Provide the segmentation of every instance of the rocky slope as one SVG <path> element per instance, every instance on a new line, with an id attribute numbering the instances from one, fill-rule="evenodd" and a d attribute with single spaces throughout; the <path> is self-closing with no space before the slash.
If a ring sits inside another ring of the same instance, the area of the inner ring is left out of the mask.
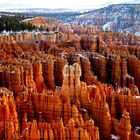
<path id="1" fill-rule="evenodd" d="M 110 5 L 106 7 L 101 8 L 94 10 L 91 9 L 79 11 L 68 11 L 65 9 L 55 9 L 51 11 L 48 9 L 18 9 L 17 12 L 19 10 L 21 14 L 22 13 L 26 15 L 34 16 L 38 15 L 52 19 L 56 19 L 64 23 L 69 24 L 78 24 L 86 26 L 88 25 L 92 25 L 96 26 L 104 31 L 113 31 L 120 32 L 128 34 L 134 34 L 139 35 L 140 33 L 140 20 L 139 22 L 140 16 L 140 5 L 137 1 L 135 5 L 135 0 L 134 3 L 128 4 L 116 4 Z M 56 21 L 51 22 L 40 18 L 39 19 L 40 22 L 36 21 L 36 23 L 32 23 L 40 27 L 40 24 L 43 23 L 43 28 L 45 23 L 47 25 L 50 27 L 49 24 L 52 23 L 53 23 L 55 29 Z M 12 8 L 9 14 L 8 10 L 4 13 L 9 15 L 12 11 Z M 34 22 L 32 21 L 30 20 L 30 22 Z M 28 12 L 25 11 L 27 10 Z"/>
<path id="2" fill-rule="evenodd" d="M 96 25 L 102 28 L 105 30 L 121 32 L 133 33 L 137 32 L 138 25 L 139 27 L 140 25 L 140 20 L 139 22 L 140 16 L 140 4 L 113 4 L 115 5 L 110 5 L 106 7 L 99 9 L 87 12 L 88 13 L 84 13 L 79 16 L 77 16 L 73 22 L 78 22 L 79 24 L 88 25 Z"/>
<path id="3" fill-rule="evenodd" d="M 83 12 L 85 11 L 79 12 L 80 11 L 75 12 L 71 12 L 51 13 L 37 13 L 45 17 L 54 18 L 65 23 L 71 23 L 83 25 L 95 25 L 105 31 L 113 31 L 122 32 L 128 34 L 138 34 L 140 31 L 140 20 L 139 22 L 140 16 L 140 4 L 139 3 L 135 4 L 117 4 L 109 5 L 109 6 L 94 10 L 90 10 Z M 31 13 L 30 13 L 31 15 L 33 14 Z"/>
<path id="4" fill-rule="evenodd" d="M 39 28 L 49 30 L 53 30 L 54 29 L 55 30 L 58 26 L 59 22 L 58 22 L 55 20 L 53 20 L 41 17 L 33 17 L 35 18 L 31 18 L 23 20 L 22 22 L 28 24 L 29 23 Z"/>

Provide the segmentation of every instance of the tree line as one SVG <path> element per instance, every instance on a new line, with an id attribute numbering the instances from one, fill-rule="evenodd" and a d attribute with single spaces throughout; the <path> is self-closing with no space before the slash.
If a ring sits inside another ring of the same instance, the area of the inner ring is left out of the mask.
<path id="1" fill-rule="evenodd" d="M 21 21 L 25 19 L 25 17 L 24 15 L 11 15 L 13 16 L 9 15 L 1 15 L 0 20 L 0 32 L 5 31 L 3 30 L 10 31 L 19 31 L 28 30 L 30 31 L 35 30 L 38 28 L 33 25 L 29 23 L 29 24 L 24 23 Z M 26 17 L 26 18 L 30 18 L 31 17 Z"/>

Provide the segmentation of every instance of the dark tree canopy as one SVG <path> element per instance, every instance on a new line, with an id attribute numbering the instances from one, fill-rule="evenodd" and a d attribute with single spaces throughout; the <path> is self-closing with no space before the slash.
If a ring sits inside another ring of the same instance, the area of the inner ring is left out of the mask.
<path id="1" fill-rule="evenodd" d="M 14 31 L 29 30 L 29 31 L 37 29 L 38 28 L 33 25 L 31 24 L 26 24 L 21 21 L 25 19 L 25 17 L 24 15 L 20 15 L 8 16 L 2 15 L 0 18 L 0 32 L 4 30 L 8 31 L 12 31 L 10 30 Z M 30 18 L 31 17 L 26 17 L 26 18 Z"/>

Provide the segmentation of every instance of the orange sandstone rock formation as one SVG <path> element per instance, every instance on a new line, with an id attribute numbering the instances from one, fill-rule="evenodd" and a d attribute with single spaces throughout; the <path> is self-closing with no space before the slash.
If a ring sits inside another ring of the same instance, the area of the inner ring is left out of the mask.
<path id="1" fill-rule="evenodd" d="M 91 28 L 88 31 L 87 27 L 70 26 L 66 27 L 59 26 L 63 33 L 57 32 L 47 33 L 18 33 L 0 36 L 0 88 L 0 108 L 1 112 L 0 119 L 0 139 L 59 139 L 75 139 L 100 140 L 111 139 L 111 136 L 118 136 L 120 139 L 139 140 L 140 134 L 138 128 L 140 125 L 139 101 L 140 97 L 139 90 L 140 90 L 139 81 L 139 57 L 139 47 L 140 41 L 134 36 L 129 35 L 127 36 L 116 33 L 111 33 L 93 32 Z M 88 35 L 83 35 L 84 33 L 88 33 Z"/>

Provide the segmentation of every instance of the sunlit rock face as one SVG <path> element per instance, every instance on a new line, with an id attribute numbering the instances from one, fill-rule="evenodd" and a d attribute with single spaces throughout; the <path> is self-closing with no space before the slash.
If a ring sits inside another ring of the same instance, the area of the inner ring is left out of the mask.
<path id="1" fill-rule="evenodd" d="M 81 69 L 79 64 L 76 63 L 71 66 L 65 65 L 63 69 L 63 75 L 64 79 L 63 77 L 62 92 L 61 90 L 62 94 L 61 93 L 62 97 L 63 98 L 64 98 L 68 99 L 70 96 L 71 101 L 73 101 L 77 99 L 80 95 L 80 90 L 81 86 L 80 83 Z"/>
<path id="2" fill-rule="evenodd" d="M 0 137 L 1 139 L 5 138 L 9 140 L 12 139 L 18 139 L 20 138 L 19 129 L 18 115 L 16 109 L 16 103 L 13 95 L 12 92 L 5 88 L 0 88 L 0 100 L 1 98 L 0 105 L 0 109 L 2 113 L 1 112 L 0 118 L 0 127 L 1 125 L 0 132 Z"/>
<path id="3" fill-rule="evenodd" d="M 60 23 L 54 20 L 51 20 L 46 18 L 40 17 L 34 17 L 36 18 L 26 19 L 21 22 L 28 24 L 29 23 L 33 25 L 42 29 L 52 30 L 58 26 L 59 24 Z"/>
<path id="4" fill-rule="evenodd" d="M 18 33 L 0 36 L 0 111 L 2 112 L 0 115 L 0 139 L 45 139 L 50 140 L 56 139 L 60 140 L 64 139 L 95 140 L 110 140 L 112 137 L 129 140 L 138 140 L 140 136 L 139 130 L 140 124 L 140 93 L 140 51 L 139 47 L 140 41 L 134 36 L 129 35 L 125 36 L 122 34 L 115 33 L 92 32 L 88 32 L 89 35 L 85 35 L 81 27 L 76 28 L 78 25 L 77 26 L 61 27 L 65 32 L 39 33 L 35 33 L 31 32 L 27 33 Z M 68 32 L 67 30 L 74 28 L 73 32 Z"/>

